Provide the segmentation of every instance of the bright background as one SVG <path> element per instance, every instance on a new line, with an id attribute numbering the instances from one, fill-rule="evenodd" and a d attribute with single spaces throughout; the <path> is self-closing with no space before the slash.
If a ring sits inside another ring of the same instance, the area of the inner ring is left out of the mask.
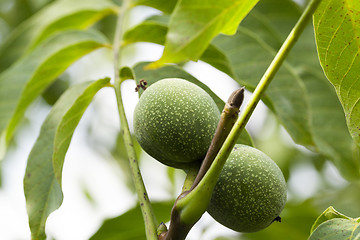
<path id="1" fill-rule="evenodd" d="M 125 176 L 111 155 L 108 150 L 114 146 L 119 128 L 119 122 L 115 97 L 112 89 L 103 89 L 98 93 L 90 107 L 85 113 L 74 135 L 66 157 L 63 172 L 63 184 L 64 200 L 62 206 L 48 217 L 46 228 L 49 239 L 68 240 L 85 240 L 94 234 L 101 225 L 104 219 L 117 216 L 133 207 L 136 199 L 125 183 Z M 15 146 L 10 150 L 2 164 L 2 186 L 0 190 L 0 240 L 17 240 L 30 239 L 30 231 L 28 225 L 22 181 L 26 166 L 27 157 L 37 137 L 42 123 L 50 109 L 42 99 L 38 99 L 26 113 L 27 123 L 18 132 L 15 139 Z M 184 176 L 180 170 L 176 172 L 176 186 L 177 191 L 173 192 L 172 187 L 168 180 L 166 167 L 152 159 L 147 154 L 142 154 L 141 168 L 150 199 L 155 200 L 161 200 L 174 198 L 179 194 Z M 64 75 L 70 78 L 73 83 L 113 76 L 112 55 L 108 50 L 98 50 L 81 59 L 68 69 Z M 190 73 L 206 84 L 221 98 L 226 101 L 231 92 L 239 87 L 237 83 L 224 74 L 202 62 L 188 64 L 186 68 Z M 301 201 L 311 196 L 319 190 L 320 184 L 319 175 L 312 165 L 304 163 L 297 166 L 288 182 L 289 188 L 289 199 L 295 198 Z M 230 236 L 236 234 L 217 223 L 206 213 L 191 231 L 188 237 L 189 240 L 209 239 L 218 236 Z M 124 50 L 123 65 L 130 65 L 140 61 L 153 61 L 158 59 L 162 52 L 162 47 L 157 45 L 141 43 Z M 247 126 L 247 130 L 254 136 L 261 134 L 264 138 L 271 133 L 274 119 L 269 116 L 266 108 L 261 102 L 256 109 Z M 138 100 L 138 96 L 134 89 L 136 84 L 132 81 L 124 81 L 123 86 L 124 102 L 130 126 L 132 126 L 132 112 Z M 129 21 L 129 25 L 134 25 L 148 16 L 157 13 L 152 8 L 138 7 L 133 11 Z M 347 184 L 332 165 L 327 163 L 325 170 L 330 182 L 335 186 L 341 187 Z M 286 132 L 282 130 L 282 137 L 287 144 L 294 144 Z M 0 4 L 3 11 L 11 7 L 11 0 Z M 246 92 L 245 105 L 251 93 Z M 5 29 L 0 36 L 0 42 L 4 37 Z M 265 123 L 267 127 L 265 132 L 263 128 Z"/>

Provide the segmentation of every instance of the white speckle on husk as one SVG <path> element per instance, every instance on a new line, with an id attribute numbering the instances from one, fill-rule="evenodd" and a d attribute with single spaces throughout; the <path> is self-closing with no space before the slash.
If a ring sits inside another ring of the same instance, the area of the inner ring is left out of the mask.
<path id="1" fill-rule="evenodd" d="M 187 163 L 202 160 L 206 153 L 216 129 L 217 124 L 220 117 L 220 112 L 212 98 L 202 89 L 196 85 L 185 80 L 179 79 L 163 79 L 151 85 L 142 95 L 134 111 L 134 129 L 136 138 L 144 150 L 150 155 L 159 161 L 170 166 L 180 167 Z"/>
<path id="2" fill-rule="evenodd" d="M 282 173 L 278 166 L 266 155 L 255 148 L 244 145 L 236 145 L 226 162 L 215 187 L 208 210 L 209 214 L 220 223 L 227 227 L 239 232 L 253 232 L 258 231 L 270 225 L 277 216 L 279 216 L 286 202 L 287 194 L 286 183 Z"/>

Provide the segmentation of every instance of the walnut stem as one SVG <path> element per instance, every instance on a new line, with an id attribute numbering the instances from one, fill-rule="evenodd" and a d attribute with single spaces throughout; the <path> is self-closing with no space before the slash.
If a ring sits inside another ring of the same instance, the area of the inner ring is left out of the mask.
<path id="1" fill-rule="evenodd" d="M 212 163 L 232 128 L 236 121 L 238 117 L 239 111 L 244 98 L 244 86 L 243 88 L 238 89 L 232 93 L 224 107 L 222 114 L 213 138 L 209 148 L 191 188 L 190 191 L 196 187 L 207 171 L 210 167 Z"/>

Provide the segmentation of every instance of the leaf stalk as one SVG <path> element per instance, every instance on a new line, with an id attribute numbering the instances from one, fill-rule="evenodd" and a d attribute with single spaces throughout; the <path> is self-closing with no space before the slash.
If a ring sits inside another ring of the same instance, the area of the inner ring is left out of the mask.
<path id="1" fill-rule="evenodd" d="M 134 183 L 139 202 L 143 217 L 145 225 L 146 233 L 147 240 L 157 240 L 157 225 L 155 216 L 147 193 L 139 167 L 133 142 L 125 113 L 121 92 L 121 79 L 119 73 L 121 63 L 120 44 L 123 37 L 124 27 L 124 19 L 127 12 L 130 8 L 129 0 L 124 0 L 120 10 L 118 16 L 113 44 L 114 64 L 114 87 L 117 103 L 122 131 L 122 136 L 124 140 L 125 145 L 129 161 L 132 179 Z"/>

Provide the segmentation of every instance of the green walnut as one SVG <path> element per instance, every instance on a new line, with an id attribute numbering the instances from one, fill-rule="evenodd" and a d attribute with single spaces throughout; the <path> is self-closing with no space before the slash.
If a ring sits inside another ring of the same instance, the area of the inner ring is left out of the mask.
<path id="1" fill-rule="evenodd" d="M 229 228 L 235 231 L 242 232 L 255 232 L 263 229 L 269 226 L 272 222 L 282 220 L 279 216 L 284 207 L 287 197 L 287 189 L 284 177 L 280 169 L 272 159 L 258 149 L 249 146 L 237 144 L 232 151 L 224 166 L 214 189 L 210 203 L 207 211 L 216 221 Z"/>
<path id="2" fill-rule="evenodd" d="M 212 98 L 203 89 L 188 81 L 176 78 L 169 78 L 160 80 L 150 85 L 142 94 L 135 108 L 134 115 L 134 133 L 141 147 L 152 157 L 166 165 L 179 168 L 187 168 L 189 165 L 198 161 L 202 161 L 205 156 L 214 134 L 220 117 L 220 112 Z"/>

